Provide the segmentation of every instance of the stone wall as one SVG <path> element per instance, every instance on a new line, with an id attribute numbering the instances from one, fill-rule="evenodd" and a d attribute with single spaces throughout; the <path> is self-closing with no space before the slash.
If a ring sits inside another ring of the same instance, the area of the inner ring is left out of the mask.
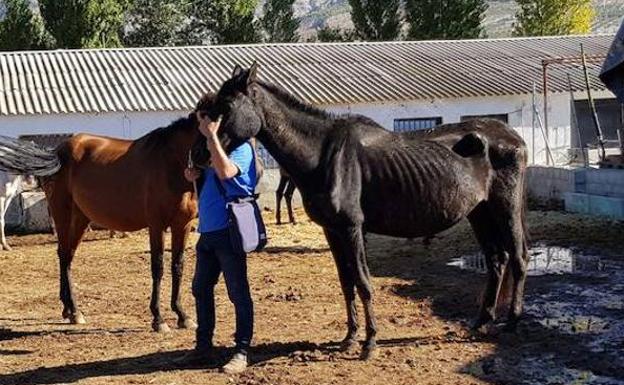
<path id="1" fill-rule="evenodd" d="M 5 217 L 8 230 L 15 233 L 36 233 L 49 232 L 52 230 L 51 221 L 49 216 L 47 203 L 44 192 L 38 191 L 29 191 L 22 193 L 13 200 Z"/>

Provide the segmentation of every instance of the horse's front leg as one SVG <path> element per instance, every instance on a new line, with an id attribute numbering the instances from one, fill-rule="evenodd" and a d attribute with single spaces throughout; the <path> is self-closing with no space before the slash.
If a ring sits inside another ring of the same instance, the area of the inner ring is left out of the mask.
<path id="1" fill-rule="evenodd" d="M 11 249 L 8 244 L 6 239 L 5 232 L 5 217 L 10 201 L 5 197 L 0 197 L 0 241 L 2 249 L 5 250 L 10 251 Z"/>
<path id="2" fill-rule="evenodd" d="M 362 360 L 368 360 L 376 357 L 376 336 L 377 332 L 376 319 L 373 308 L 373 291 L 366 259 L 366 251 L 363 232 L 361 226 L 357 226 L 346 229 L 344 236 L 347 248 L 346 249 L 347 261 L 355 266 L 355 283 L 359 296 L 364 308 L 366 325 L 366 337 L 361 356 Z"/>
<path id="3" fill-rule="evenodd" d="M 194 328 L 197 326 L 193 319 L 189 317 L 182 307 L 180 289 L 183 275 L 184 257 L 184 252 L 191 226 L 189 222 L 185 224 L 171 227 L 172 247 L 172 257 L 171 266 L 172 282 L 171 303 L 171 307 L 178 317 L 178 328 Z"/>
<path id="4" fill-rule="evenodd" d="M 160 294 L 161 282 L 163 275 L 163 252 L 164 230 L 161 228 L 156 228 L 150 227 L 149 230 L 150 245 L 151 261 L 152 285 L 152 291 L 150 307 L 153 316 L 152 327 L 155 332 L 166 332 L 170 331 L 169 327 L 163 319 L 160 312 Z"/>
<path id="5" fill-rule="evenodd" d="M 345 302 L 347 314 L 347 323 L 348 327 L 347 334 L 341 343 L 341 350 L 347 351 L 351 350 L 357 346 L 357 333 L 358 329 L 357 310 L 355 300 L 355 283 L 354 266 L 347 263 L 344 252 L 344 243 L 340 236 L 328 229 L 324 229 L 325 235 L 333 255 L 336 265 L 341 286 Z"/>

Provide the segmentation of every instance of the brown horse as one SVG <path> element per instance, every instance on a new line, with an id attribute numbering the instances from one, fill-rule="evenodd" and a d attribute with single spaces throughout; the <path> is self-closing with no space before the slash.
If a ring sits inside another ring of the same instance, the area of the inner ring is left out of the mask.
<path id="1" fill-rule="evenodd" d="M 71 264 L 78 246 L 90 222 L 98 223 L 108 229 L 119 231 L 133 231 L 149 228 L 152 278 L 153 282 L 150 308 L 153 315 L 152 329 L 162 332 L 170 329 L 160 314 L 159 302 L 161 281 L 163 274 L 163 245 L 165 229 L 170 228 L 172 240 L 172 288 L 171 307 L 178 317 L 178 327 L 187 328 L 196 326 L 182 308 L 180 300 L 180 286 L 183 270 L 184 252 L 191 226 L 191 221 L 197 214 L 197 205 L 192 184 L 185 180 L 183 172 L 188 163 L 188 151 L 200 136 L 195 115 L 191 113 L 188 117 L 179 119 L 166 127 L 159 128 L 134 141 L 84 134 L 76 135 L 62 144 L 52 153 L 33 156 L 28 146 L 14 143 L 13 150 L 22 151 L 20 167 L 5 157 L 0 160 L 0 168 L 26 173 L 33 172 L 39 175 L 52 174 L 42 177 L 42 185 L 47 197 L 50 211 L 58 236 L 58 255 L 60 266 L 60 297 L 64 307 L 62 315 L 73 323 L 84 323 L 85 319 L 76 303 L 71 274 Z M 212 98 L 208 94 L 198 105 L 206 109 Z M 29 159 L 39 167 L 35 170 L 28 169 Z M 0 153 L 6 152 L 4 140 L 0 144 Z M 42 158 L 46 159 L 48 166 L 41 166 Z"/>

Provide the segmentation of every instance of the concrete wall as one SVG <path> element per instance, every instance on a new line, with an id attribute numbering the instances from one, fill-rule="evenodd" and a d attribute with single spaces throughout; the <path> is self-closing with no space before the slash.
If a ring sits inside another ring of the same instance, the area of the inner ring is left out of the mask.
<path id="1" fill-rule="evenodd" d="M 558 208 L 563 207 L 564 193 L 575 191 L 575 183 L 574 170 L 562 168 L 541 166 L 528 167 L 527 174 L 527 192 L 531 203 L 538 206 L 553 208 Z"/>
<path id="2" fill-rule="evenodd" d="M 276 205 L 276 201 L 275 192 L 278 186 L 280 178 L 278 169 L 265 169 L 264 173 L 257 187 L 256 191 L 260 194 L 259 201 L 260 208 L 264 208 L 274 210 Z M 297 189 L 293 197 L 293 206 L 297 207 L 301 206 L 301 198 Z M 285 213 L 286 206 L 284 201 L 282 201 L 282 212 Z"/>
<path id="3" fill-rule="evenodd" d="M 585 175 L 585 183 L 584 190 L 581 184 L 583 181 L 577 181 L 577 185 L 579 185 L 576 191 L 594 195 L 620 198 L 624 197 L 624 170 L 620 169 L 588 169 Z"/>
<path id="4" fill-rule="evenodd" d="M 22 233 L 33 233 L 48 232 L 52 229 L 51 225 L 52 223 L 49 217 L 47 202 L 44 193 L 39 191 L 24 192 L 14 199 L 9 207 L 5 218 L 6 220 L 7 229 L 13 232 Z"/>
<path id="5" fill-rule="evenodd" d="M 528 169 L 527 185 L 529 197 L 533 204 L 553 208 L 564 208 L 568 211 L 594 215 L 607 216 L 618 219 L 624 219 L 624 170 L 618 169 L 596 169 L 544 167 L 536 166 Z"/>

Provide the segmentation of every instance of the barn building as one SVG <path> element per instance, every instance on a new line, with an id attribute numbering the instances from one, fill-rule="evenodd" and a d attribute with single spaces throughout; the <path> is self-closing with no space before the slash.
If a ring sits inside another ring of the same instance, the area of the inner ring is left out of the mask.
<path id="1" fill-rule="evenodd" d="M 583 44 L 588 60 L 590 82 L 607 139 L 616 140 L 622 117 L 619 105 L 597 76 L 614 35 L 574 36 L 443 41 L 407 41 L 370 43 L 275 44 L 148 48 L 36 51 L 0 53 L 0 134 L 52 142 L 73 133 L 82 132 L 132 139 L 188 113 L 206 90 L 214 91 L 228 77 L 235 64 L 249 65 L 255 60 L 261 64 L 260 78 L 282 86 L 305 101 L 337 113 L 356 113 L 369 116 L 387 129 L 397 131 L 427 129 L 442 123 L 452 123 L 476 117 L 491 117 L 503 120 L 523 136 L 528 145 L 530 162 L 535 165 L 567 165 L 574 156 L 569 149 L 595 142 L 582 68 L 578 59 Z M 265 192 L 276 188 L 276 172 L 268 172 L 261 188 Z M 264 152 L 265 164 L 276 166 Z M 542 92 L 545 84 L 548 88 L 546 104 Z M 570 79 L 574 102 L 569 91 L 568 74 Z M 559 187 L 545 187 L 548 194 Z M 576 128 L 576 120 L 581 130 L 580 136 Z M 269 201 L 273 194 L 264 194 Z"/>
<path id="2" fill-rule="evenodd" d="M 507 122 L 523 135 L 530 149 L 532 162 L 543 165 L 548 159 L 541 130 L 534 123 L 533 105 L 538 106 L 541 121 L 547 121 L 549 143 L 556 163 L 567 162 L 569 147 L 578 145 L 578 136 L 572 133 L 571 99 L 568 92 L 567 74 L 571 75 L 580 124 L 591 128 L 582 73 L 579 63 L 550 65 L 547 84 L 550 92 L 546 117 L 542 109 L 543 60 L 578 57 L 582 43 L 589 58 L 604 58 L 613 39 L 612 35 L 445 41 L 410 41 L 375 43 L 284 44 L 161 48 L 70 50 L 12 52 L 0 54 L 0 133 L 10 136 L 64 134 L 83 132 L 126 138 L 136 138 L 155 128 L 187 114 L 205 91 L 214 90 L 227 78 L 235 64 L 248 65 L 256 59 L 261 65 L 260 78 L 279 84 L 306 101 L 335 112 L 359 113 L 371 117 L 387 129 L 398 131 L 429 128 L 439 123 L 450 123 L 481 116 L 495 117 Z M 614 128 L 619 121 L 618 105 L 597 77 L 601 62 L 590 61 L 591 83 L 609 138 L 614 139 Z M 592 130 L 585 130 L 584 141 L 593 141 Z M 535 85 L 539 100 L 534 104 L 532 93 Z"/>

